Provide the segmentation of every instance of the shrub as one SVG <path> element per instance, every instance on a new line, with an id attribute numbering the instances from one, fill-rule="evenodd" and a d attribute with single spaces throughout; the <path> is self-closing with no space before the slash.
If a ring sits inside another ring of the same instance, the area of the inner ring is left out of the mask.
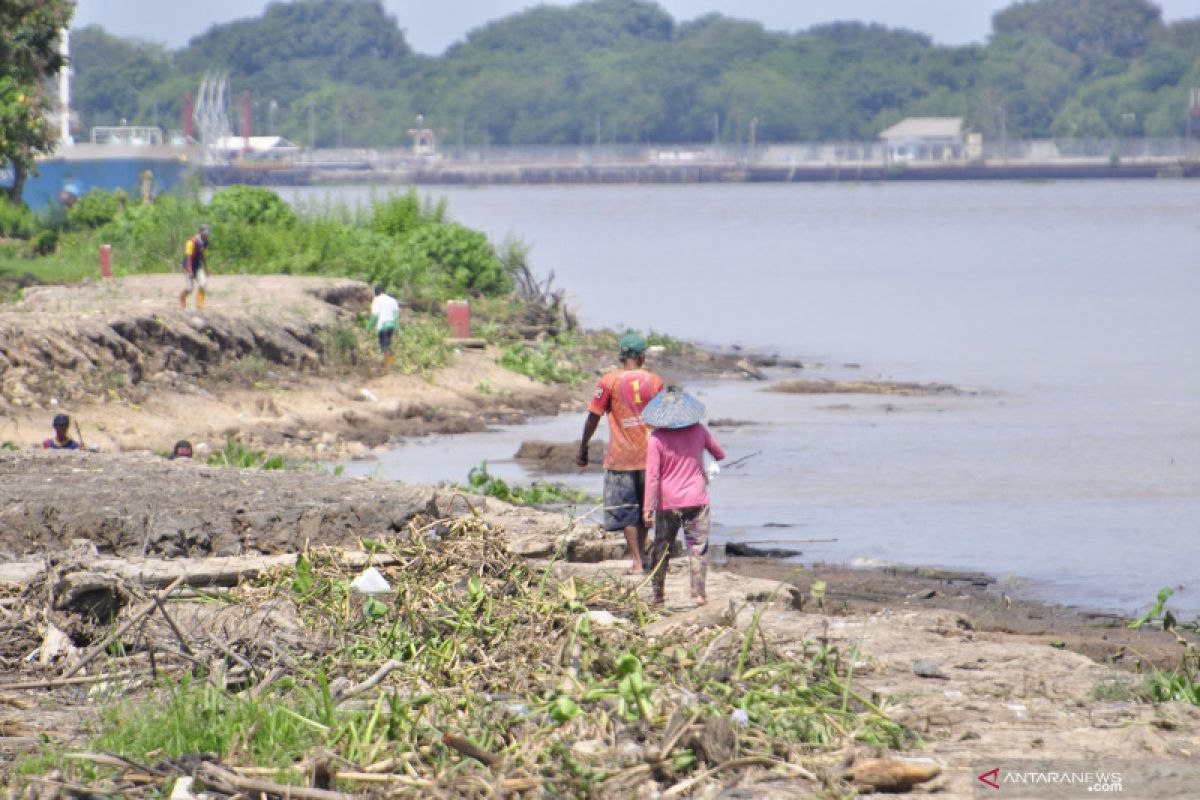
<path id="1" fill-rule="evenodd" d="M 0 236 L 24 239 L 30 238 L 34 233 L 36 226 L 33 214 L 25 204 L 13 204 L 0 199 Z"/>
<path id="2" fill-rule="evenodd" d="M 171 268 L 179 268 L 185 241 L 197 231 L 204 210 L 197 201 L 177 198 L 171 195 L 163 195 L 148 204 L 134 204 L 128 207 L 126 213 L 116 218 L 99 230 L 98 239 L 112 245 L 122 270 L 132 272 L 153 272 Z"/>
<path id="3" fill-rule="evenodd" d="M 237 222 L 252 225 L 274 225 L 286 227 L 293 225 L 297 217 L 291 207 L 274 192 L 264 188 L 241 185 L 234 185 L 215 193 L 207 208 L 213 220 L 225 223 Z"/>
<path id="4" fill-rule="evenodd" d="M 77 229 L 93 229 L 105 226 L 119 216 L 126 199 L 124 191 L 112 192 L 100 190 L 91 190 L 85 194 L 73 205 L 66 212 L 68 228 Z"/>
<path id="5" fill-rule="evenodd" d="M 370 226 L 373 231 L 400 239 L 423 225 L 444 223 L 446 214 L 446 203 L 444 199 L 436 203 L 428 202 L 422 204 L 415 189 L 410 189 L 405 195 L 374 202 Z"/>
<path id="6" fill-rule="evenodd" d="M 444 366 L 449 362 L 453 350 L 445 342 L 448 332 L 446 325 L 432 322 L 403 324 L 392 342 L 398 368 L 407 373 L 419 372 L 425 375 L 431 370 Z"/>
<path id="7" fill-rule="evenodd" d="M 442 298 L 464 294 L 470 289 L 490 295 L 511 291 L 512 284 L 491 244 L 483 233 L 452 223 L 420 227 L 405 240 L 412 262 L 428 262 L 434 287 Z"/>
<path id="8" fill-rule="evenodd" d="M 503 347 L 499 364 L 505 368 L 544 383 L 565 383 L 574 386 L 587 377 L 587 373 L 570 363 L 563 360 L 552 346 L 546 342 L 541 342 L 536 349 L 521 343 L 511 344 Z"/>
<path id="9" fill-rule="evenodd" d="M 57 250 L 59 239 L 59 234 L 57 230 L 52 228 L 45 228 L 36 232 L 30 241 L 30 250 L 35 255 L 48 255 L 52 254 Z"/>

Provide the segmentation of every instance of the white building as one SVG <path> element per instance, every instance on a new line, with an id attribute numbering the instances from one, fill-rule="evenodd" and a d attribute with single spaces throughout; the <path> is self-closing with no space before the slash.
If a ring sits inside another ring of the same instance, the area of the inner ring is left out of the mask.
<path id="1" fill-rule="evenodd" d="M 935 162 L 961 160 L 964 155 L 963 119 L 959 117 L 912 117 L 904 120 L 880 133 L 880 139 L 884 140 L 886 162 L 902 163 L 916 161 Z"/>

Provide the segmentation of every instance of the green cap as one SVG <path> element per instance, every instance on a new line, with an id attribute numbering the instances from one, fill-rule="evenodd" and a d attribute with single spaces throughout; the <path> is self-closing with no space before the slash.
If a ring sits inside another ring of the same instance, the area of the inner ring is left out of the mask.
<path id="1" fill-rule="evenodd" d="M 622 337 L 619 341 L 619 349 L 621 358 L 631 358 L 644 354 L 647 348 L 646 340 L 640 335 L 634 332 L 629 332 Z"/>

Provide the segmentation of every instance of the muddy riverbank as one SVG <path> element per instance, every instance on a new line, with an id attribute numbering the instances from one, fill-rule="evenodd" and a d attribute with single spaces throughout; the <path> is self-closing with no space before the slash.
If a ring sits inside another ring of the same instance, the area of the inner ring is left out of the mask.
<path id="1" fill-rule="evenodd" d="M 932 759 L 940 774 L 914 790 L 919 796 L 970 797 L 977 765 L 1004 758 L 1104 764 L 1133 758 L 1187 772 L 1200 745 L 1200 709 L 1183 703 L 1148 703 L 1135 665 L 1167 658 L 1171 646 L 1160 634 L 1129 631 L 1112 620 L 1091 620 L 1009 598 L 986 586 L 986 576 L 860 572 L 817 567 L 807 571 L 776 562 L 733 561 L 709 575 L 709 606 L 697 609 L 688 601 L 686 560 L 676 558 L 669 575 L 666 613 L 635 621 L 621 607 L 608 610 L 650 642 L 686 633 L 687 637 L 720 635 L 739 643 L 756 624 L 771 647 L 793 653 L 835 647 L 859 690 L 915 738 L 890 754 Z M 299 553 L 361 551 L 370 542 L 386 543 L 461 520 L 477 520 L 501 532 L 504 548 L 538 570 L 549 569 L 569 588 L 569 578 L 626 582 L 642 596 L 649 590 L 623 574 L 622 544 L 575 519 L 439 489 L 312 473 L 272 473 L 211 467 L 135 454 L 13 452 L 0 454 L 0 539 L 8 565 L 20 561 L 57 576 L 53 597 L 69 597 L 72 586 L 104 587 L 120 601 L 119 586 L 136 586 L 136 576 L 103 585 L 94 558 L 114 554 L 135 567 L 145 555 L 155 556 L 155 571 L 176 563 L 184 576 L 215 555 L 253 559 L 269 553 L 291 564 Z M 16 624 L 1 655 L 0 752 L 9 760 L 31 753 L 43 736 L 74 748 L 83 747 L 105 696 L 53 683 L 113 627 L 74 619 L 85 612 L 68 601 L 27 619 L 28 579 L 15 578 L 4 591 L 0 624 Z M 248 585 L 249 594 L 209 623 L 246 658 L 294 646 L 302 631 L 275 612 L 272 624 L 253 623 L 265 589 L 278 581 Z M 837 786 L 853 773 L 846 766 L 881 753 L 849 738 L 831 749 L 814 748 L 782 757 L 804 771 L 820 768 Z M 735 772 L 750 797 L 808 796 L 820 788 L 797 775 Z M 173 600 L 171 617 L 197 626 L 219 608 L 201 596 Z M 127 641 L 128 653 L 157 641 L 160 669 L 176 646 L 170 629 L 157 623 L 152 638 Z M 46 652 L 47 621 L 76 639 L 42 659 L 27 654 Z M 1126 791 L 1137 797 L 1186 797 L 1149 785 L 1130 773 Z M 653 796 L 665 789 L 647 773 L 623 790 Z M 397 581 L 419 565 L 379 561 L 384 574 Z M 139 681 L 123 685 L 134 703 L 153 686 Z M 122 662 L 136 674 L 142 662 L 131 657 Z M 528 619 L 530 636 L 539 622 Z"/>

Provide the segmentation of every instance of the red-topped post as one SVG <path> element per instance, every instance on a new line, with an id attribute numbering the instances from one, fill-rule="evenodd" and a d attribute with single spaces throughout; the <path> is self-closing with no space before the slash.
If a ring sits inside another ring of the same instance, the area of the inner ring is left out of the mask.
<path id="1" fill-rule="evenodd" d="M 447 303 L 447 311 L 451 338 L 467 339 L 470 335 L 470 316 L 469 305 L 466 300 L 452 300 Z"/>

